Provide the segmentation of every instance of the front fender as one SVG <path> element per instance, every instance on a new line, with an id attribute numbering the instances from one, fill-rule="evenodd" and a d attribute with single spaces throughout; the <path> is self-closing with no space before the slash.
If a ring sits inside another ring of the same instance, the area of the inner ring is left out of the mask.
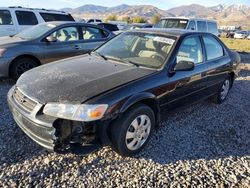
<path id="1" fill-rule="evenodd" d="M 155 95 L 151 93 L 145 92 L 141 92 L 143 93 L 139 93 L 128 98 L 119 111 L 123 113 L 124 112 L 129 108 L 135 104 L 141 101 L 146 100 L 150 100 L 154 101 L 157 106 L 159 106 L 158 103 L 158 101 Z"/>
<path id="2" fill-rule="evenodd" d="M 158 125 L 160 121 L 160 109 L 159 102 L 157 98 L 154 94 L 147 92 L 143 92 L 134 95 L 130 97 L 125 101 L 120 109 L 120 114 L 121 114 L 127 111 L 130 107 L 139 102 L 141 102 L 151 107 L 155 114 L 156 120 L 156 124 Z"/>

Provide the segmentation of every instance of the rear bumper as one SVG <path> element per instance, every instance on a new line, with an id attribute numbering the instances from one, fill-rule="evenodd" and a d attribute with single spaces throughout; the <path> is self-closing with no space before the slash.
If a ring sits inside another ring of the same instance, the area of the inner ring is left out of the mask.
<path id="1" fill-rule="evenodd" d="M 49 150 L 54 150 L 55 146 L 56 137 L 55 134 L 55 129 L 53 126 L 53 120 L 45 121 L 44 122 L 40 120 L 36 119 L 36 114 L 40 109 L 38 106 L 34 111 L 36 112 L 29 113 L 20 108 L 13 98 L 12 95 L 14 88 L 14 87 L 9 91 L 8 96 L 8 103 L 14 119 L 20 128 L 33 140 L 40 145 Z"/>

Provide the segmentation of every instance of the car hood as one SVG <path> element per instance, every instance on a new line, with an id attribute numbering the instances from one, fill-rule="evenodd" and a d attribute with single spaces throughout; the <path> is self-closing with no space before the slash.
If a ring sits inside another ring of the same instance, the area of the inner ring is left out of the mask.
<path id="1" fill-rule="evenodd" d="M 22 39 L 17 37 L 12 37 L 6 36 L 4 37 L 0 37 L 0 46 L 10 46 L 14 44 L 18 43 L 22 42 L 20 43 L 26 42 L 26 41 Z"/>
<path id="2" fill-rule="evenodd" d="M 82 103 L 93 97 L 103 93 L 104 92 L 110 90 L 127 83 L 151 74 L 157 71 L 155 70 L 140 68 L 133 65 L 116 63 L 110 61 L 106 61 L 93 56 L 85 55 L 56 62 L 41 66 L 24 73 L 17 81 L 17 87 L 26 95 L 39 102 L 44 104 L 50 102 L 75 103 Z"/>

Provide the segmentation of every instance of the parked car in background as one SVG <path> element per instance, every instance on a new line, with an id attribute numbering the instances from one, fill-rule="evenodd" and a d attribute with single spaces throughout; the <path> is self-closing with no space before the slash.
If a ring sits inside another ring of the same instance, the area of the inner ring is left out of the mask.
<path id="1" fill-rule="evenodd" d="M 91 52 L 94 49 L 113 36 L 113 33 L 104 28 L 91 24 L 71 22 L 52 22 L 48 23 L 43 23 L 28 29 L 14 36 L 8 37 L 0 37 L 0 77 L 5 77 L 9 76 L 14 79 L 17 79 L 23 73 L 28 70 L 37 66 L 61 59 L 79 55 Z"/>
<path id="2" fill-rule="evenodd" d="M 226 38 L 234 38 L 235 32 L 236 31 L 226 31 Z"/>
<path id="3" fill-rule="evenodd" d="M 247 38 L 249 41 L 250 39 L 250 33 Z"/>
<path id="4" fill-rule="evenodd" d="M 153 26 L 153 25 L 145 23 L 133 23 L 135 24 L 130 24 L 126 26 L 122 29 L 124 31 L 136 29 L 148 28 L 152 28 Z"/>
<path id="5" fill-rule="evenodd" d="M 136 23 L 132 24 L 129 24 L 127 25 L 122 29 L 113 33 L 117 34 L 116 35 L 129 30 L 133 30 L 147 28 L 152 28 L 153 26 L 153 25 L 145 23 Z"/>
<path id="6" fill-rule="evenodd" d="M 110 31 L 114 32 L 115 31 L 119 31 L 119 29 L 117 25 L 108 23 L 98 23 L 97 25 L 103 28 L 105 28 L 109 30 Z"/>
<path id="7" fill-rule="evenodd" d="M 89 19 L 85 22 L 88 23 L 94 23 L 94 24 L 98 23 L 102 23 L 102 20 L 100 19 Z"/>
<path id="8" fill-rule="evenodd" d="M 16 85 L 8 92 L 8 102 L 15 120 L 19 126 L 26 134 L 43 147 L 58 152 L 73 152 L 77 149 L 83 153 L 88 153 L 104 145 L 109 145 L 122 156 L 131 156 L 137 154 L 147 143 L 155 128 L 159 126 L 161 110 L 175 108 L 209 98 L 219 104 L 225 101 L 236 77 L 239 73 L 240 56 L 226 47 L 217 37 L 210 33 L 200 32 L 179 31 L 166 29 L 141 29 L 125 32 L 115 37 L 88 55 L 72 58 L 36 68 L 25 73 L 20 77 Z"/>
<path id="9" fill-rule="evenodd" d="M 234 38 L 237 39 L 243 39 L 247 38 L 250 33 L 247 31 L 236 31 L 234 35 Z"/>
<path id="10" fill-rule="evenodd" d="M 159 23 L 154 26 L 154 27 L 159 28 L 170 28 L 183 29 L 197 31 L 208 32 L 213 34 L 216 36 L 220 35 L 219 34 L 218 27 L 216 21 L 203 19 L 188 18 L 176 17 L 165 17 L 167 18 L 162 18 Z"/>
<path id="11" fill-rule="evenodd" d="M 0 7 L 0 37 L 3 36 L 9 36 L 14 35 L 32 26 L 36 25 L 40 23 L 54 21 L 74 21 L 73 17 L 69 14 L 65 12 L 61 11 L 52 10 L 40 9 L 31 8 L 13 7 Z"/>
<path id="12" fill-rule="evenodd" d="M 125 27 L 129 24 L 127 22 L 123 21 L 109 21 L 107 22 L 111 24 L 118 25 L 116 26 L 120 29 L 119 30 L 125 29 L 123 28 Z"/>

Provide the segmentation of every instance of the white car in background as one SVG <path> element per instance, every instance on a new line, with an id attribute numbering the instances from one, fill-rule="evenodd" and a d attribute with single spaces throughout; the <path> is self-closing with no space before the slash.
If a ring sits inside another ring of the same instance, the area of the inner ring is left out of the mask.
<path id="1" fill-rule="evenodd" d="M 5 36 L 12 36 L 32 26 L 36 25 L 40 23 L 54 21 L 75 21 L 73 17 L 69 14 L 63 11 L 49 10 L 44 9 L 28 8 L 18 7 L 20 6 L 16 7 L 0 7 L 0 37 Z"/>
<path id="2" fill-rule="evenodd" d="M 247 32 L 249 31 L 237 31 L 236 33 L 235 31 L 234 38 L 237 39 L 243 39 L 247 38 L 250 33 Z"/>
<path id="3" fill-rule="evenodd" d="M 161 18 L 160 22 L 155 25 L 154 27 L 159 28 L 165 28 L 174 29 L 172 28 L 179 29 L 183 29 L 196 31 L 207 32 L 214 34 L 215 36 L 219 36 L 218 25 L 217 27 L 217 22 L 213 20 L 203 19 L 192 18 L 180 17 L 163 17 L 165 18 Z"/>
<path id="4" fill-rule="evenodd" d="M 95 24 L 102 23 L 102 20 L 100 19 L 89 19 L 85 21 L 87 22 L 85 23 Z"/>
<path id="5" fill-rule="evenodd" d="M 249 41 L 250 39 L 250 33 L 247 38 Z"/>

